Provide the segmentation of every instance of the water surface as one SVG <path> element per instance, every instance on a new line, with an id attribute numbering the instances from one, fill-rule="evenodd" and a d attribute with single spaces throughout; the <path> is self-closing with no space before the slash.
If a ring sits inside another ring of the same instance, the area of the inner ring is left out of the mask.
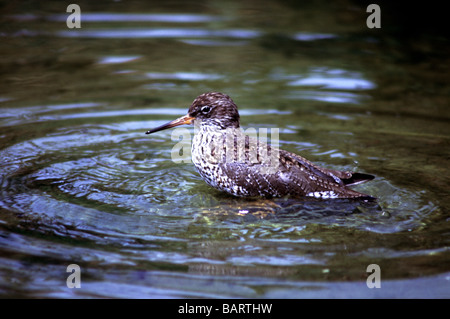
<path id="1" fill-rule="evenodd" d="M 164 1 L 148 4 L 137 2 L 99 2 L 95 5 L 82 2 L 82 29 L 67 29 L 65 8 L 52 3 L 3 8 L 0 58 L 0 293 L 2 297 L 87 298 L 362 298 L 450 298 L 449 217 L 449 132 L 448 38 L 439 34 L 418 34 L 414 41 L 389 32 L 389 24 L 381 30 L 369 30 L 365 25 L 366 9 L 349 2 L 295 6 L 289 2 L 229 2 L 172 4 Z M 379 198 L 375 203 L 342 200 L 328 201 L 283 199 L 267 200 L 245 200 L 224 195 L 204 184 L 187 156 L 183 164 L 172 161 L 171 151 L 181 138 L 169 130 L 147 136 L 144 132 L 184 114 L 196 95 L 213 90 L 229 94 L 239 106 L 243 129 L 279 129 L 281 148 L 300 154 L 324 167 L 373 173 L 377 179 L 356 189 Z M 68 264 L 79 264 L 82 275 L 82 289 L 69 289 L 66 285 Z M 366 284 L 369 264 L 379 264 L 382 274 L 382 289 L 369 289 Z"/>

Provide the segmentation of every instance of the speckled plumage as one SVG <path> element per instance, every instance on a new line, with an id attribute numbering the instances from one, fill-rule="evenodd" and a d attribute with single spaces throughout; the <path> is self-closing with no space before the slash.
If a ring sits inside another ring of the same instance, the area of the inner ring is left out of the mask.
<path id="1" fill-rule="evenodd" d="M 281 197 L 289 195 L 294 197 L 337 198 L 364 198 L 369 199 L 373 197 L 351 190 L 348 186 L 358 184 L 375 178 L 371 175 L 333 170 L 319 167 L 299 155 L 272 147 L 256 139 L 245 135 L 241 130 L 239 124 L 239 114 L 236 105 L 228 95 L 216 92 L 210 92 L 201 95 L 196 98 L 190 107 L 187 115 L 183 117 L 147 132 L 148 134 L 168 128 L 184 124 L 194 124 L 198 129 L 192 143 L 192 161 L 203 180 L 211 186 L 220 190 L 239 197 Z"/>

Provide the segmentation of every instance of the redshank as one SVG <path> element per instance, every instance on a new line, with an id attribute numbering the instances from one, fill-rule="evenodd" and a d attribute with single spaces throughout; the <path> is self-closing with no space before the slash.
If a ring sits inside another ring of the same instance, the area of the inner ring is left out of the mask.
<path id="1" fill-rule="evenodd" d="M 240 118 L 236 104 L 228 95 L 217 92 L 209 92 L 200 95 L 194 100 L 186 115 L 146 132 L 148 134 L 185 124 L 193 124 L 198 127 L 198 131 L 194 136 L 191 148 L 192 160 L 198 172 L 206 183 L 217 189 L 238 197 L 263 197 L 267 198 L 288 196 L 293 197 L 311 197 L 324 199 L 343 198 L 353 198 L 373 201 L 374 197 L 353 190 L 348 187 L 374 179 L 373 175 L 328 169 L 318 166 L 298 155 L 272 146 L 247 135 L 240 128 Z"/>

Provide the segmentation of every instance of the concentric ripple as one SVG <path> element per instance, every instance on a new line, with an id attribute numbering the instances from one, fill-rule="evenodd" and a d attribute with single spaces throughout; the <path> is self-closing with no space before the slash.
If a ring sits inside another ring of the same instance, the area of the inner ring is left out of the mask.
<path id="1" fill-rule="evenodd" d="M 172 216 L 182 220 L 192 218 L 197 222 L 202 218 L 223 220 L 224 216 L 234 224 L 263 219 L 289 227 L 316 223 L 328 225 L 339 225 L 365 230 L 389 233 L 419 228 L 422 219 L 434 211 L 433 204 L 421 205 L 421 194 L 414 194 L 392 186 L 387 180 L 379 179 L 370 185 L 368 192 L 379 197 L 379 202 L 366 204 L 353 201 L 301 201 L 287 200 L 259 201 L 229 198 L 206 185 L 199 177 L 192 164 L 174 164 L 170 157 L 170 143 L 155 143 L 150 139 L 144 140 L 142 132 L 120 132 L 109 129 L 113 127 L 129 127 L 133 124 L 121 123 L 120 125 L 94 126 L 75 128 L 22 142 L 1 151 L 3 166 L 2 180 L 4 185 L 1 205 L 6 209 L 15 209 L 62 220 L 64 224 L 98 228 L 102 231 L 112 230 L 129 234 L 139 233 L 144 218 L 151 227 L 145 231 L 160 233 L 161 227 L 151 222 L 154 216 Z M 385 204 L 389 197 L 395 196 L 397 200 Z M 275 240 L 279 236 L 273 233 Z"/>

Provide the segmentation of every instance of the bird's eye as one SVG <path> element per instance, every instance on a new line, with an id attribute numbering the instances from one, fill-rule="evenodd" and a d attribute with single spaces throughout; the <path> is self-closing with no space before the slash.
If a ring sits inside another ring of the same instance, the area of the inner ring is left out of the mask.
<path id="1" fill-rule="evenodd" d="M 205 107 L 204 105 L 201 109 L 201 112 L 205 114 L 206 114 L 210 111 L 211 107 L 207 105 Z"/>

